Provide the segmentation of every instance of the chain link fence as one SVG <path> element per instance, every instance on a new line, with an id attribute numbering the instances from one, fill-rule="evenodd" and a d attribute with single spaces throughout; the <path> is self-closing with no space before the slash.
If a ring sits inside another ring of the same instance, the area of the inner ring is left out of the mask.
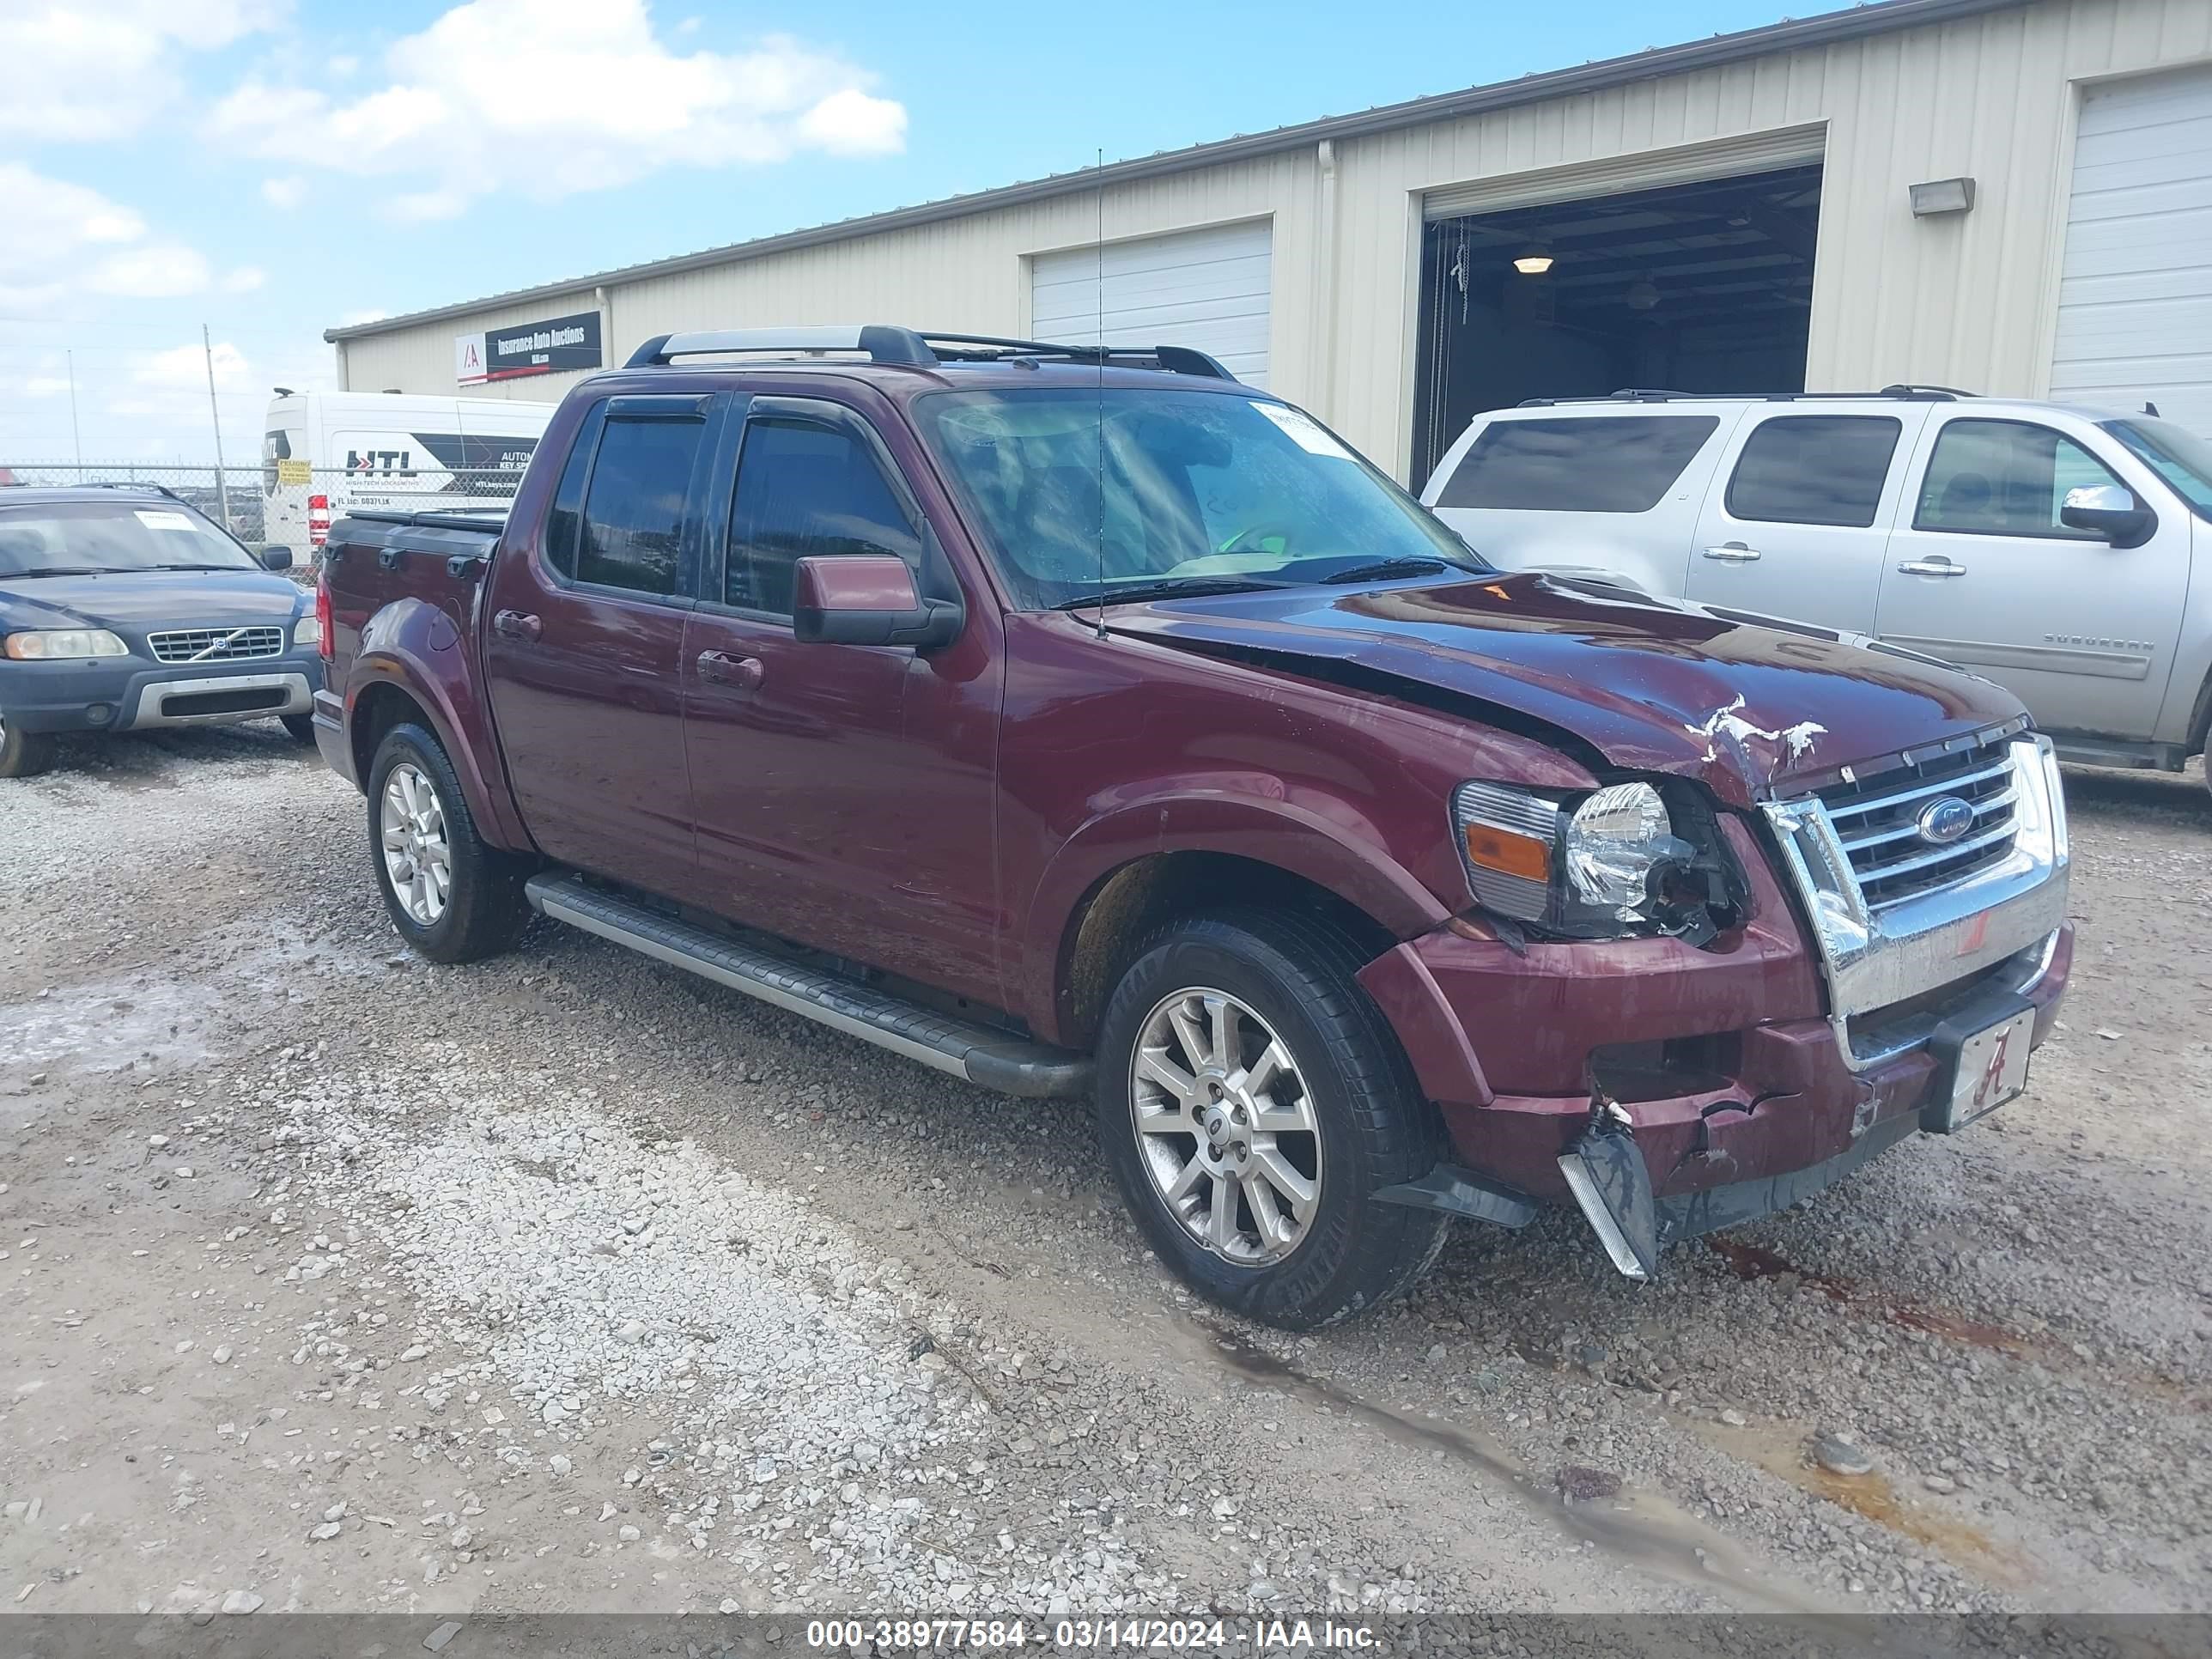
<path id="1" fill-rule="evenodd" d="M 250 545 L 289 546 L 302 564 L 308 562 L 334 520 L 355 510 L 472 511 L 500 508 L 511 501 L 523 474 L 516 469 L 322 469 L 286 462 L 258 469 L 134 463 L 0 462 L 0 503 L 9 485 L 52 487 L 94 484 L 131 485 L 164 489 Z"/>

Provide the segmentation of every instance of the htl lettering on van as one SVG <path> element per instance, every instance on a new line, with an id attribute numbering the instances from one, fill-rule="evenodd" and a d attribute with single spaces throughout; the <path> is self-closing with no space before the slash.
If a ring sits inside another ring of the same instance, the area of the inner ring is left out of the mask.
<path id="1" fill-rule="evenodd" d="M 556 405 L 511 400 L 382 393 L 280 392 L 269 407 L 264 445 L 264 539 L 304 548 L 322 545 L 333 519 L 352 510 L 397 507 L 420 509 L 495 507 L 509 499 Z"/>

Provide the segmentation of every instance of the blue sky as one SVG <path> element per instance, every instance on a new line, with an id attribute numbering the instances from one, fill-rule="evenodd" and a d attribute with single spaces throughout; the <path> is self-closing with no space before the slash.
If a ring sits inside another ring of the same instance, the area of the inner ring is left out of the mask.
<path id="1" fill-rule="evenodd" d="M 1776 21 L 1782 0 L 1704 0 L 1671 9 L 1611 0 L 1547 8 L 1451 0 L 1366 0 L 1357 5 L 1115 0 L 1113 4 L 795 4 L 793 0 L 0 0 L 0 462 L 69 459 L 70 352 L 84 456 L 99 459 L 211 459 L 200 325 L 211 329 L 228 459 L 252 463 L 270 386 L 330 383 L 325 328 L 1089 165 L 1299 121 Z"/>

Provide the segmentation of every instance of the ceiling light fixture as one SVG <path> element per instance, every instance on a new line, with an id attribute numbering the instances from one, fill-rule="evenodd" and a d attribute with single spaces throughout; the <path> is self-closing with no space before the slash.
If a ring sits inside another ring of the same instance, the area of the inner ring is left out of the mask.
<path id="1" fill-rule="evenodd" d="M 1662 301 L 1661 290 L 1649 276 L 1638 279 L 1624 292 L 1624 301 L 1629 309 L 1640 313 L 1648 312 L 1656 307 Z"/>
<path id="2" fill-rule="evenodd" d="M 1522 275 L 1534 276 L 1549 273 L 1555 261 L 1549 248 L 1538 243 L 1525 249 L 1513 259 L 1515 269 Z"/>

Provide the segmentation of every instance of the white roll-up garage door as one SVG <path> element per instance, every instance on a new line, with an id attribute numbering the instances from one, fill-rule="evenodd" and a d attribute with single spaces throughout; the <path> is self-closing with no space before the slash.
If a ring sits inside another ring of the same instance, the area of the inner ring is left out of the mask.
<path id="1" fill-rule="evenodd" d="M 2115 83 L 2087 91 L 2081 112 L 2062 277 L 2051 383 L 2053 398 L 2139 410 L 2145 402 L 2201 434 L 2212 436 L 2212 70 L 2200 69 Z"/>
<path id="2" fill-rule="evenodd" d="M 1074 343 L 1103 343 L 1119 346 L 1183 345 L 1204 351 L 1220 360 L 1242 382 L 1264 388 L 1267 384 L 1271 279 L 1271 226 L 1261 221 L 1108 244 L 1105 247 L 1036 255 L 1031 261 L 1031 331 L 1036 338 Z"/>

